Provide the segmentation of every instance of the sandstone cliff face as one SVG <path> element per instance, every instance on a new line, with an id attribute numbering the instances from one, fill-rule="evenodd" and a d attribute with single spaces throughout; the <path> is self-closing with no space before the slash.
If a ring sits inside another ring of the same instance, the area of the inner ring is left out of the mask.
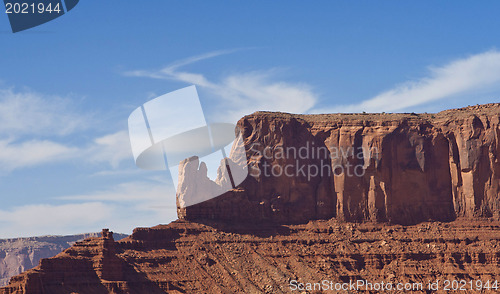
<path id="1" fill-rule="evenodd" d="M 258 221 L 284 223 L 299 223 L 314 219 L 328 219 L 333 217 L 345 221 L 369 221 L 411 224 L 429 220 L 450 221 L 457 218 L 500 217 L 500 126 L 500 104 L 489 104 L 445 111 L 435 114 L 352 114 L 300 115 L 260 112 L 242 118 L 237 124 L 243 135 L 251 174 L 239 187 L 216 198 L 196 205 L 178 209 L 178 218 L 188 220 L 212 219 L 226 221 Z"/>
<path id="2" fill-rule="evenodd" d="M 9 239 L 0 240 L 0 287 L 6 285 L 11 277 L 17 275 L 38 265 L 41 259 L 52 257 L 58 254 L 71 246 L 76 242 L 90 237 L 94 237 L 98 235 L 97 233 L 84 234 L 67 236 L 52 236 L 36 237 Z M 118 239 L 126 238 L 126 235 L 118 234 Z"/>
<path id="3" fill-rule="evenodd" d="M 181 221 L 151 228 L 139 228 L 128 238 L 115 242 L 109 232 L 104 232 L 102 237 L 89 239 L 79 243 L 55 257 L 43 260 L 38 267 L 13 278 L 8 286 L 0 289 L 0 294 L 44 294 L 77 293 L 84 294 L 117 293 L 299 293 L 304 291 L 292 291 L 297 283 L 319 283 L 324 280 L 336 283 L 347 283 L 358 280 L 366 280 L 371 283 L 392 283 L 395 288 L 397 283 L 421 283 L 422 287 L 418 286 L 407 293 L 429 293 L 426 288 L 429 281 L 441 280 L 440 289 L 443 290 L 442 280 L 472 281 L 475 288 L 477 280 L 500 287 L 500 222 L 476 221 L 441 223 L 423 223 L 412 226 L 391 225 L 376 223 L 351 224 L 332 219 L 327 221 L 311 221 L 306 224 L 294 225 L 261 225 L 203 224 Z M 364 292 L 362 287 L 359 293 L 382 293 L 376 290 Z M 463 293 L 484 293 L 478 290 Z M 306 293 L 325 293 L 319 291 Z"/>

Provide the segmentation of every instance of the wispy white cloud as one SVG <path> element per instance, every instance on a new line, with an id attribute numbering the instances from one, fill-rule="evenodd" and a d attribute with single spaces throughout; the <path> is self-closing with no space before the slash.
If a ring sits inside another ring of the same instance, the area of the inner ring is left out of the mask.
<path id="1" fill-rule="evenodd" d="M 372 98 L 353 104 L 335 105 L 318 105 L 318 98 L 312 87 L 306 84 L 285 82 L 277 80 L 273 71 L 263 71 L 239 73 L 226 76 L 217 81 L 211 80 L 202 74 L 180 70 L 184 66 L 221 55 L 231 53 L 231 51 L 218 51 L 196 56 L 179 61 L 159 70 L 153 70 L 131 71 L 126 73 L 128 75 L 180 81 L 197 85 L 210 91 L 220 98 L 217 116 L 223 115 L 235 120 L 244 115 L 259 110 L 280 111 L 298 113 L 353 112 L 367 111 L 372 112 L 409 110 L 414 107 L 431 103 L 443 99 L 448 99 L 475 91 L 480 91 L 495 87 L 500 81 L 500 53 L 496 49 L 455 60 L 442 66 L 429 67 L 429 75 L 420 79 L 405 82 Z"/>
<path id="2" fill-rule="evenodd" d="M 200 55 L 194 56 L 181 60 L 175 62 L 159 70 L 138 70 L 128 71 L 124 74 L 128 76 L 143 77 L 147 77 L 155 79 L 170 79 L 185 82 L 190 84 L 194 84 L 203 87 L 212 88 L 212 89 L 217 87 L 217 85 L 207 80 L 204 75 L 182 71 L 179 71 L 179 68 L 194 63 L 222 55 L 233 53 L 238 50 L 219 50 Z"/>
<path id="3" fill-rule="evenodd" d="M 274 81 L 271 71 L 267 72 L 253 72 L 233 75 L 224 78 L 215 90 L 216 95 L 224 99 L 223 103 L 219 106 L 219 110 L 226 115 L 230 117 L 235 121 L 243 116 L 259 110 L 272 111 L 278 111 L 294 113 L 305 113 L 317 104 L 317 96 L 314 92 L 311 86 L 304 83 L 296 83 L 294 84 L 281 81 Z"/>
<path id="4" fill-rule="evenodd" d="M 140 226 L 151 226 L 170 221 L 176 219 L 175 194 L 173 188 L 161 180 L 155 179 L 141 181 L 125 182 L 110 186 L 102 190 L 98 190 L 84 194 L 63 196 L 52 199 L 58 201 L 62 204 L 35 204 L 18 206 L 7 209 L 0 209 L 0 238 L 5 238 L 25 236 L 52 235 L 56 234 L 60 235 L 99 231 L 106 227 L 114 231 L 124 233 L 131 233 L 133 228 Z"/>
<path id="5" fill-rule="evenodd" d="M 208 79 L 205 75 L 181 70 L 182 67 L 202 60 L 233 52 L 233 50 L 216 51 L 179 61 L 159 70 L 138 70 L 126 72 L 126 75 L 131 76 L 173 80 L 196 85 L 212 93 L 214 97 L 218 97 L 217 113 L 212 115 L 229 119 L 234 122 L 243 116 L 259 110 L 299 113 L 307 112 L 316 104 L 318 99 L 311 86 L 304 83 L 283 82 L 277 79 L 273 70 L 258 71 L 239 73 L 226 76 L 217 81 Z"/>
<path id="6" fill-rule="evenodd" d="M 145 171 L 145 170 L 140 169 L 135 166 L 128 167 L 114 168 L 111 165 L 111 168 L 105 168 L 95 172 L 90 175 L 90 177 L 100 177 L 104 176 L 109 177 L 120 177 L 131 176 L 129 177 L 144 175 Z"/>
<path id="7" fill-rule="evenodd" d="M 456 60 L 443 66 L 429 68 L 430 73 L 428 77 L 423 78 L 406 82 L 380 94 L 370 99 L 365 100 L 360 103 L 326 108 L 317 109 L 313 112 L 358 112 L 365 111 L 369 112 L 396 111 L 407 110 L 413 107 L 443 99 L 450 98 L 475 91 L 479 91 L 497 86 L 500 81 L 500 52 L 494 50 L 470 56 L 466 58 Z"/>
<path id="8" fill-rule="evenodd" d="M 108 162 L 114 166 L 125 157 L 126 147 L 116 148 L 113 153 L 108 150 L 123 143 L 121 132 L 95 139 L 95 141 L 84 146 L 72 146 L 67 139 L 74 134 L 83 132 L 93 125 L 93 116 L 88 112 L 78 111 L 74 105 L 74 99 L 43 95 L 27 89 L 16 91 L 12 89 L 0 89 L 0 170 L 5 171 L 31 167 L 45 164 L 77 159 L 86 160 L 91 159 L 95 162 L 104 161 L 105 157 Z"/>
<path id="9" fill-rule="evenodd" d="M 199 55 L 186 58 L 175 62 L 163 69 L 162 71 L 167 72 L 176 72 L 178 68 L 187 65 L 215 57 L 232 53 L 233 53 L 238 51 L 242 49 L 229 49 L 225 50 L 218 50 Z"/>
<path id="10" fill-rule="evenodd" d="M 99 164 L 104 164 L 108 165 L 114 169 L 118 169 L 121 163 L 127 160 L 133 161 L 128 134 L 126 131 L 118 131 L 118 132 L 98 137 L 83 146 L 73 146 L 69 144 L 46 139 L 34 139 L 17 141 L 10 139 L 0 140 L 0 170 L 6 171 L 37 166 L 45 164 L 67 162 L 76 163 Z"/>
<path id="11" fill-rule="evenodd" d="M 172 207 L 175 207 L 175 192 L 170 184 L 169 186 L 166 181 L 137 181 L 121 183 L 103 191 L 97 191 L 87 194 L 58 197 L 59 200 L 88 201 L 103 201 L 126 202 L 139 202 L 150 203 L 147 205 L 152 206 L 151 202 L 164 202 L 168 195 L 174 200 Z"/>
<path id="12" fill-rule="evenodd" d="M 114 208 L 101 202 L 87 202 L 83 203 L 58 205 L 39 204 L 14 207 L 7 210 L 0 210 L 0 238 L 16 237 L 23 236 L 35 236 L 53 234 L 72 234 L 79 232 L 96 231 L 100 229 L 97 226 L 107 219 L 107 215 L 113 215 Z M 78 230 L 83 228 L 83 231 Z"/>
<path id="13" fill-rule="evenodd" d="M 15 91 L 12 89 L 0 89 L 0 135 L 13 137 L 17 137 L 25 135 L 34 135 L 39 136 L 44 135 L 57 136 L 70 134 L 75 131 L 87 128 L 91 120 L 89 114 L 83 114 L 76 110 L 69 99 L 53 96 L 45 96 L 29 90 L 21 91 Z"/>
<path id="14" fill-rule="evenodd" d="M 43 95 L 27 90 L 19 91 L 0 89 L 0 174 L 10 171 L 56 163 L 75 165 L 85 165 L 90 173 L 103 168 L 111 168 L 111 172 L 121 170 L 126 160 L 133 162 L 127 130 L 120 130 L 102 135 L 94 135 L 103 131 L 92 115 L 88 110 L 75 109 L 71 99 Z M 4 203 L 0 210 L 0 238 L 52 234 L 68 234 L 97 231 L 107 226 L 115 231 L 130 233 L 135 226 L 150 226 L 176 218 L 175 196 L 170 185 L 160 181 L 148 180 L 141 181 L 144 175 L 131 174 L 118 177 L 126 182 L 119 184 L 109 184 L 101 189 L 85 194 L 72 195 L 55 199 L 48 199 L 36 194 L 40 191 L 32 191 L 35 198 L 42 203 L 21 205 L 10 204 L 8 191 L 4 191 Z M 51 191 L 41 191 L 44 196 Z M 52 169 L 44 169 L 49 173 Z M 43 203 L 50 200 L 50 204 Z"/>
<path id="15" fill-rule="evenodd" d="M 78 148 L 70 147 L 54 142 L 47 140 L 31 140 L 18 143 L 13 142 L 10 140 L 0 140 L 0 166 L 2 170 L 7 171 L 26 167 L 30 167 L 46 163 L 56 162 L 60 162 L 69 158 L 71 158 L 78 154 Z"/>
<path id="16" fill-rule="evenodd" d="M 82 145 L 71 145 L 68 139 L 76 133 L 81 133 L 90 129 L 95 129 L 97 125 L 92 113 L 76 109 L 73 99 L 54 96 L 43 95 L 27 89 L 16 91 L 12 89 L 0 89 L 0 170 L 9 171 L 36 166 L 44 164 L 76 159 L 80 162 L 107 163 L 116 169 L 123 160 L 132 158 L 127 132 L 123 130 L 96 138 Z"/>
<path id="17" fill-rule="evenodd" d="M 100 162 L 105 162 L 110 164 L 115 169 L 119 167 L 120 163 L 126 160 L 133 160 L 128 132 L 123 130 L 117 132 L 96 138 L 90 146 L 86 148 L 86 151 L 84 152 L 90 161 L 99 163 Z"/>

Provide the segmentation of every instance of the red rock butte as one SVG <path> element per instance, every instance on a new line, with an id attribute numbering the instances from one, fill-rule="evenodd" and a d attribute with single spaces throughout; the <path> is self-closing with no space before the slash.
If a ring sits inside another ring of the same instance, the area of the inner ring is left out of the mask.
<path id="1" fill-rule="evenodd" d="M 427 220 L 449 221 L 461 217 L 494 217 L 498 219 L 500 214 L 500 130 L 499 126 L 500 104 L 487 104 L 445 111 L 435 114 L 346 114 L 300 115 L 281 113 L 258 112 L 243 118 L 238 122 L 238 128 L 242 131 L 249 161 L 251 176 L 239 187 L 219 197 L 200 204 L 178 209 L 179 219 L 190 220 L 212 219 L 219 221 L 258 221 L 282 223 L 300 223 L 315 219 L 336 219 L 355 222 L 376 221 L 403 224 L 413 224 Z M 347 165 L 352 168 L 341 173 L 338 167 L 346 169 Z M 287 174 L 283 168 L 289 166 Z M 286 152 L 294 149 L 298 152 Z"/>
<path id="2" fill-rule="evenodd" d="M 412 293 L 430 293 L 427 283 L 441 280 L 440 291 L 446 294 L 444 280 L 467 283 L 464 293 L 473 293 L 500 288 L 500 163 L 498 157 L 500 149 L 500 104 L 487 104 L 445 111 L 435 114 L 346 114 L 300 115 L 260 112 L 241 118 L 237 130 L 242 132 L 251 174 L 240 186 L 209 201 L 178 209 L 179 221 L 151 228 L 137 228 L 129 238 L 115 242 L 111 231 L 104 230 L 101 238 L 91 238 L 78 243 L 55 257 L 42 260 L 39 266 L 12 278 L 8 286 L 0 289 L 0 294 L 29 293 L 290 293 L 297 284 L 318 283 L 324 280 L 336 283 L 363 280 L 373 283 L 413 283 Z M 282 151 L 304 147 L 308 150 L 327 150 L 327 156 L 283 156 Z M 266 167 L 284 168 L 292 165 L 289 173 L 264 174 Z M 325 171 L 316 173 L 291 172 L 298 166 L 314 167 Z M 360 167 L 355 176 L 347 174 L 356 167 Z M 333 172 L 338 166 L 347 168 L 340 173 Z M 338 154 L 347 150 L 353 151 L 344 156 Z M 360 289 L 374 294 L 378 290 Z M 177 200 L 187 196 L 180 193 Z"/>

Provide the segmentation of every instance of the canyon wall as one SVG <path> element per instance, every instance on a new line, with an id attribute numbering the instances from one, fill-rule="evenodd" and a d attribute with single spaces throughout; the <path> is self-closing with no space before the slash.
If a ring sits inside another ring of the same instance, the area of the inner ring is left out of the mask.
<path id="1" fill-rule="evenodd" d="M 347 114 L 297 115 L 282 113 L 258 112 L 243 118 L 239 121 L 237 130 L 242 132 L 247 154 L 250 175 L 241 185 L 218 197 L 202 203 L 186 207 L 178 207 L 178 217 L 185 220 L 256 221 L 283 223 L 299 223 L 314 219 L 336 218 L 340 220 L 356 222 L 368 221 L 412 224 L 428 220 L 449 221 L 459 218 L 500 217 L 500 152 L 499 135 L 500 104 L 487 104 L 445 111 L 435 114 Z M 178 200 L 186 196 L 178 194 Z"/>

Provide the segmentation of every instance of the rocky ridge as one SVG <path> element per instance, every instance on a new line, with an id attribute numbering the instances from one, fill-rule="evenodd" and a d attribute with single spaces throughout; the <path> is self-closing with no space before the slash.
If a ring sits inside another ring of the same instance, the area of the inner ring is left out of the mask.
<path id="1" fill-rule="evenodd" d="M 47 236 L 9 239 L 0 239 L 0 287 L 8 284 L 10 278 L 34 267 L 38 265 L 41 259 L 53 257 L 71 246 L 76 242 L 87 238 L 100 236 L 97 232 L 85 234 L 66 236 Z M 128 235 L 117 234 L 117 238 L 122 239 Z"/>

